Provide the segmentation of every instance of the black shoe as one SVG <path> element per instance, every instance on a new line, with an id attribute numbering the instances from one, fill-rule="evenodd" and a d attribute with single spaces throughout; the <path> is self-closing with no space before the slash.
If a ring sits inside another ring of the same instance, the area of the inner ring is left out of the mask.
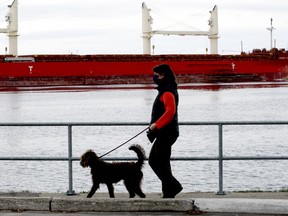
<path id="1" fill-rule="evenodd" d="M 170 190 L 173 190 L 169 193 L 165 193 L 163 196 L 163 198 L 175 198 L 176 195 L 180 193 L 183 189 L 183 188 L 180 184 L 176 187 L 174 187 Z"/>

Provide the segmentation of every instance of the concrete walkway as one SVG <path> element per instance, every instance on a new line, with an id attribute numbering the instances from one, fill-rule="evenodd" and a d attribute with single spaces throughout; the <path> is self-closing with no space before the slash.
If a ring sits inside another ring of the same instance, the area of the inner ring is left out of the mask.
<path id="1" fill-rule="evenodd" d="M 87 199 L 85 194 L 79 194 L 72 196 L 67 196 L 64 194 L 50 194 L 14 193 L 8 193 L 0 194 L 0 211 L 39 211 L 62 212 L 135 212 L 139 211 L 144 212 L 162 212 L 166 211 L 175 212 L 206 213 L 238 213 L 271 215 L 276 214 L 288 215 L 288 192 L 269 192 L 241 193 L 228 193 L 225 195 L 217 195 L 213 193 L 181 193 L 174 199 L 162 199 L 161 194 L 155 193 L 148 194 L 145 199 L 137 198 L 129 199 L 127 193 L 121 193 L 115 194 L 116 199 L 110 199 L 106 193 L 96 193 L 91 199 Z"/>

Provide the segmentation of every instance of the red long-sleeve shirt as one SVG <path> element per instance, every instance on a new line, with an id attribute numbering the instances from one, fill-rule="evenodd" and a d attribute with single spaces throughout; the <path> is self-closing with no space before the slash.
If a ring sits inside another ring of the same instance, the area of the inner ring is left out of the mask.
<path id="1" fill-rule="evenodd" d="M 163 128 L 163 127 L 171 122 L 176 112 L 176 106 L 175 99 L 174 95 L 170 92 L 166 92 L 160 97 L 160 101 L 164 103 L 165 111 L 163 115 L 155 122 L 157 129 L 159 129 Z"/>

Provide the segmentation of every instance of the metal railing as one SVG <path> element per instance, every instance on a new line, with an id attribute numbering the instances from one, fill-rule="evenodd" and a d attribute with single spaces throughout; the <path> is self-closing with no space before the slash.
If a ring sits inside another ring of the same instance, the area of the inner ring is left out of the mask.
<path id="1" fill-rule="evenodd" d="M 217 160 L 218 162 L 219 177 L 218 178 L 218 195 L 224 195 L 223 186 L 223 161 L 228 160 L 288 160 L 288 156 L 236 156 L 232 157 L 227 156 L 223 156 L 223 125 L 228 125 L 288 125 L 288 121 L 246 121 L 236 121 L 234 122 L 180 122 L 179 125 L 188 126 L 218 126 L 218 156 L 214 157 L 172 157 L 171 160 L 190 161 L 198 161 L 196 160 L 206 161 Z M 73 157 L 72 150 L 72 135 L 73 137 L 72 127 L 89 126 L 147 126 L 149 123 L 130 123 L 125 123 L 0 123 L 0 127 L 57 127 L 61 126 L 67 127 L 68 131 L 68 157 L 4 157 L 0 155 L 0 161 L 64 161 L 68 161 L 68 172 L 69 184 L 68 188 L 67 195 L 75 195 L 75 191 L 73 189 L 73 161 L 79 160 L 79 157 Z M 110 158 L 106 160 L 135 160 L 136 158 L 119 157 L 115 158 Z"/>

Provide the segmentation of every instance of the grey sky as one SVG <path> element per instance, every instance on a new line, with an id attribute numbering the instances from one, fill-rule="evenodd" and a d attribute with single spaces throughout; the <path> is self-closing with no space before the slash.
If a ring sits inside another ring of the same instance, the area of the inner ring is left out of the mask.
<path id="1" fill-rule="evenodd" d="M 18 54 L 65 54 L 69 53 L 82 54 L 142 54 L 142 19 L 141 5 L 143 0 L 67 0 L 19 0 L 19 25 Z M 213 9 L 214 5 L 218 5 L 219 27 L 219 35 L 218 50 L 220 54 L 240 53 L 242 40 L 244 51 L 250 51 L 254 48 L 270 48 L 270 32 L 265 28 L 270 27 L 270 18 L 273 18 L 273 26 L 277 29 L 272 33 L 276 43 L 276 47 L 288 49 L 288 0 L 203 0 L 199 1 L 189 0 L 145 0 L 146 5 L 151 9 L 151 15 L 154 21 L 152 29 L 175 30 L 208 30 L 209 11 Z M 205 53 L 205 49 L 210 47 L 208 37 L 176 36 L 163 36 L 157 35 L 152 38 L 152 43 L 155 47 L 154 54 L 175 53 Z M 5 18 L 7 11 L 7 5 L 11 4 L 12 0 L 0 0 L 0 28 L 6 27 Z M 2 33 L 0 39 L 0 54 L 5 54 L 5 48 L 8 44 L 8 38 Z"/>

